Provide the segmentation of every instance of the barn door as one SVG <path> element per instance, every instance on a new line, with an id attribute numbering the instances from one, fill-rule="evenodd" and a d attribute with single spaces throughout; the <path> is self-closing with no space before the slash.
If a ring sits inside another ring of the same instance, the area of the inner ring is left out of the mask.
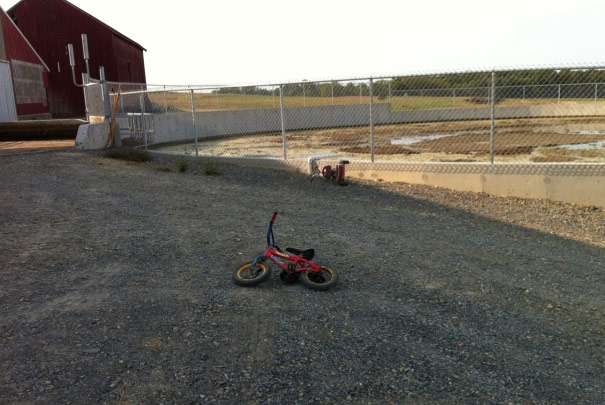
<path id="1" fill-rule="evenodd" d="M 13 121 L 18 120 L 17 116 L 15 100 L 12 80 L 10 64 L 7 62 L 0 61 L 0 122 Z"/>

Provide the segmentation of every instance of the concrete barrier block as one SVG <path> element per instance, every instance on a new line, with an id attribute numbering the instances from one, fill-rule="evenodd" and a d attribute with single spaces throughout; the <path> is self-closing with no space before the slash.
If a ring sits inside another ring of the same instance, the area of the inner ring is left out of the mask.
<path id="1" fill-rule="evenodd" d="M 106 149 L 108 143 L 110 130 L 109 123 L 105 122 L 102 123 L 86 124 L 79 126 L 75 143 L 75 148 L 86 150 L 99 150 Z"/>

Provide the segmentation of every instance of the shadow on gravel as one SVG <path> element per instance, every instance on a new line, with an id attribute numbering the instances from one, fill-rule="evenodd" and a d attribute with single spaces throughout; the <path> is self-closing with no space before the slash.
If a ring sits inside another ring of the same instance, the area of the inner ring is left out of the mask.
<path id="1" fill-rule="evenodd" d="M 161 158 L 149 165 L 123 165 L 92 156 L 72 153 L 21 157 L 0 160 L 0 190 L 3 249 L 0 254 L 3 288 L 0 292 L 0 362 L 5 373 L 0 381 L 0 402 L 93 402 L 302 403 L 551 402 L 598 403 L 605 393 L 603 374 L 605 250 L 362 184 L 339 188 L 323 182 L 310 184 L 305 176 L 219 165 L 220 176 L 204 176 L 203 163 L 193 163 L 186 173 L 158 172 L 154 166 L 174 164 Z M 318 262 L 328 264 L 339 272 L 341 285 L 326 294 L 280 283 L 276 269 L 269 280 L 257 288 L 239 288 L 230 281 L 231 271 L 263 250 L 268 219 L 274 209 L 280 212 L 275 228 L 276 241 L 281 247 L 316 248 Z"/>

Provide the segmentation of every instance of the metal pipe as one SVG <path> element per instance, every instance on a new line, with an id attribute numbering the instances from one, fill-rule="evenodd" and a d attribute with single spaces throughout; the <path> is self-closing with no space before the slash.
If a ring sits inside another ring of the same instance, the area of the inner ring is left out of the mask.
<path id="1" fill-rule="evenodd" d="M 373 80 L 371 77 L 369 80 L 369 93 L 370 101 L 369 105 L 370 121 L 370 142 L 371 158 L 371 162 L 374 162 L 375 158 L 374 153 L 374 133 L 373 110 Z"/>
<path id="2" fill-rule="evenodd" d="M 303 98 L 303 106 L 306 107 L 306 99 L 305 86 L 303 82 L 302 86 Z"/>
<path id="3" fill-rule="evenodd" d="M 82 85 L 77 87 L 83 87 L 85 106 L 85 112 L 87 119 L 88 121 L 89 119 L 89 111 L 90 113 L 88 102 L 87 88 L 89 81 L 88 76 L 86 73 L 82 73 Z"/>
<path id="4" fill-rule="evenodd" d="M 490 142 L 490 161 L 492 165 L 494 164 L 495 142 L 495 108 L 496 102 L 495 104 L 496 96 L 496 76 L 495 72 L 492 72 L 491 95 L 491 109 L 490 113 L 491 119 Z"/>
<path id="5" fill-rule="evenodd" d="M 198 144 L 198 140 L 195 122 L 195 113 L 194 94 L 194 90 L 190 90 L 191 103 L 192 119 L 192 124 L 194 136 L 195 148 L 195 156 L 198 157 L 199 155 Z"/>
<path id="6" fill-rule="evenodd" d="M 281 85 L 279 86 L 280 94 L 280 106 L 281 126 L 282 132 L 283 152 L 284 160 L 287 160 L 287 141 L 285 125 L 285 118 L 284 103 L 283 86 Z"/>
<path id="7" fill-rule="evenodd" d="M 145 108 L 144 95 L 141 91 L 140 96 L 141 120 L 141 129 L 140 127 L 141 132 L 144 142 L 145 150 L 147 150 L 148 149 L 146 129 L 145 118 Z"/>
<path id="8" fill-rule="evenodd" d="M 83 49 L 83 56 L 85 61 L 86 67 L 86 72 L 90 77 L 89 60 L 89 51 L 88 46 L 87 35 L 85 34 L 81 34 L 82 43 Z"/>
<path id="9" fill-rule="evenodd" d="M 561 98 L 561 86 L 559 83 L 558 88 L 558 104 L 560 104 Z"/>

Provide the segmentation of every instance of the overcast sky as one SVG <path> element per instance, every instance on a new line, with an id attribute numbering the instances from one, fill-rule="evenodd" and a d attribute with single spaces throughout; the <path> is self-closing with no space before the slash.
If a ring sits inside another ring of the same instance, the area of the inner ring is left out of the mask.
<path id="1" fill-rule="evenodd" d="M 502 67 L 532 67 L 544 65 L 591 64 L 605 61 L 605 0 L 503 0 L 499 1 L 481 0 L 364 0 L 216 0 L 206 1 L 174 0 L 167 2 L 135 0 L 72 0 L 71 2 L 144 46 L 147 81 L 154 84 L 247 84 L 316 79 L 348 78 L 419 72 Z M 7 10 L 17 2 L 0 0 L 0 5 Z"/>

